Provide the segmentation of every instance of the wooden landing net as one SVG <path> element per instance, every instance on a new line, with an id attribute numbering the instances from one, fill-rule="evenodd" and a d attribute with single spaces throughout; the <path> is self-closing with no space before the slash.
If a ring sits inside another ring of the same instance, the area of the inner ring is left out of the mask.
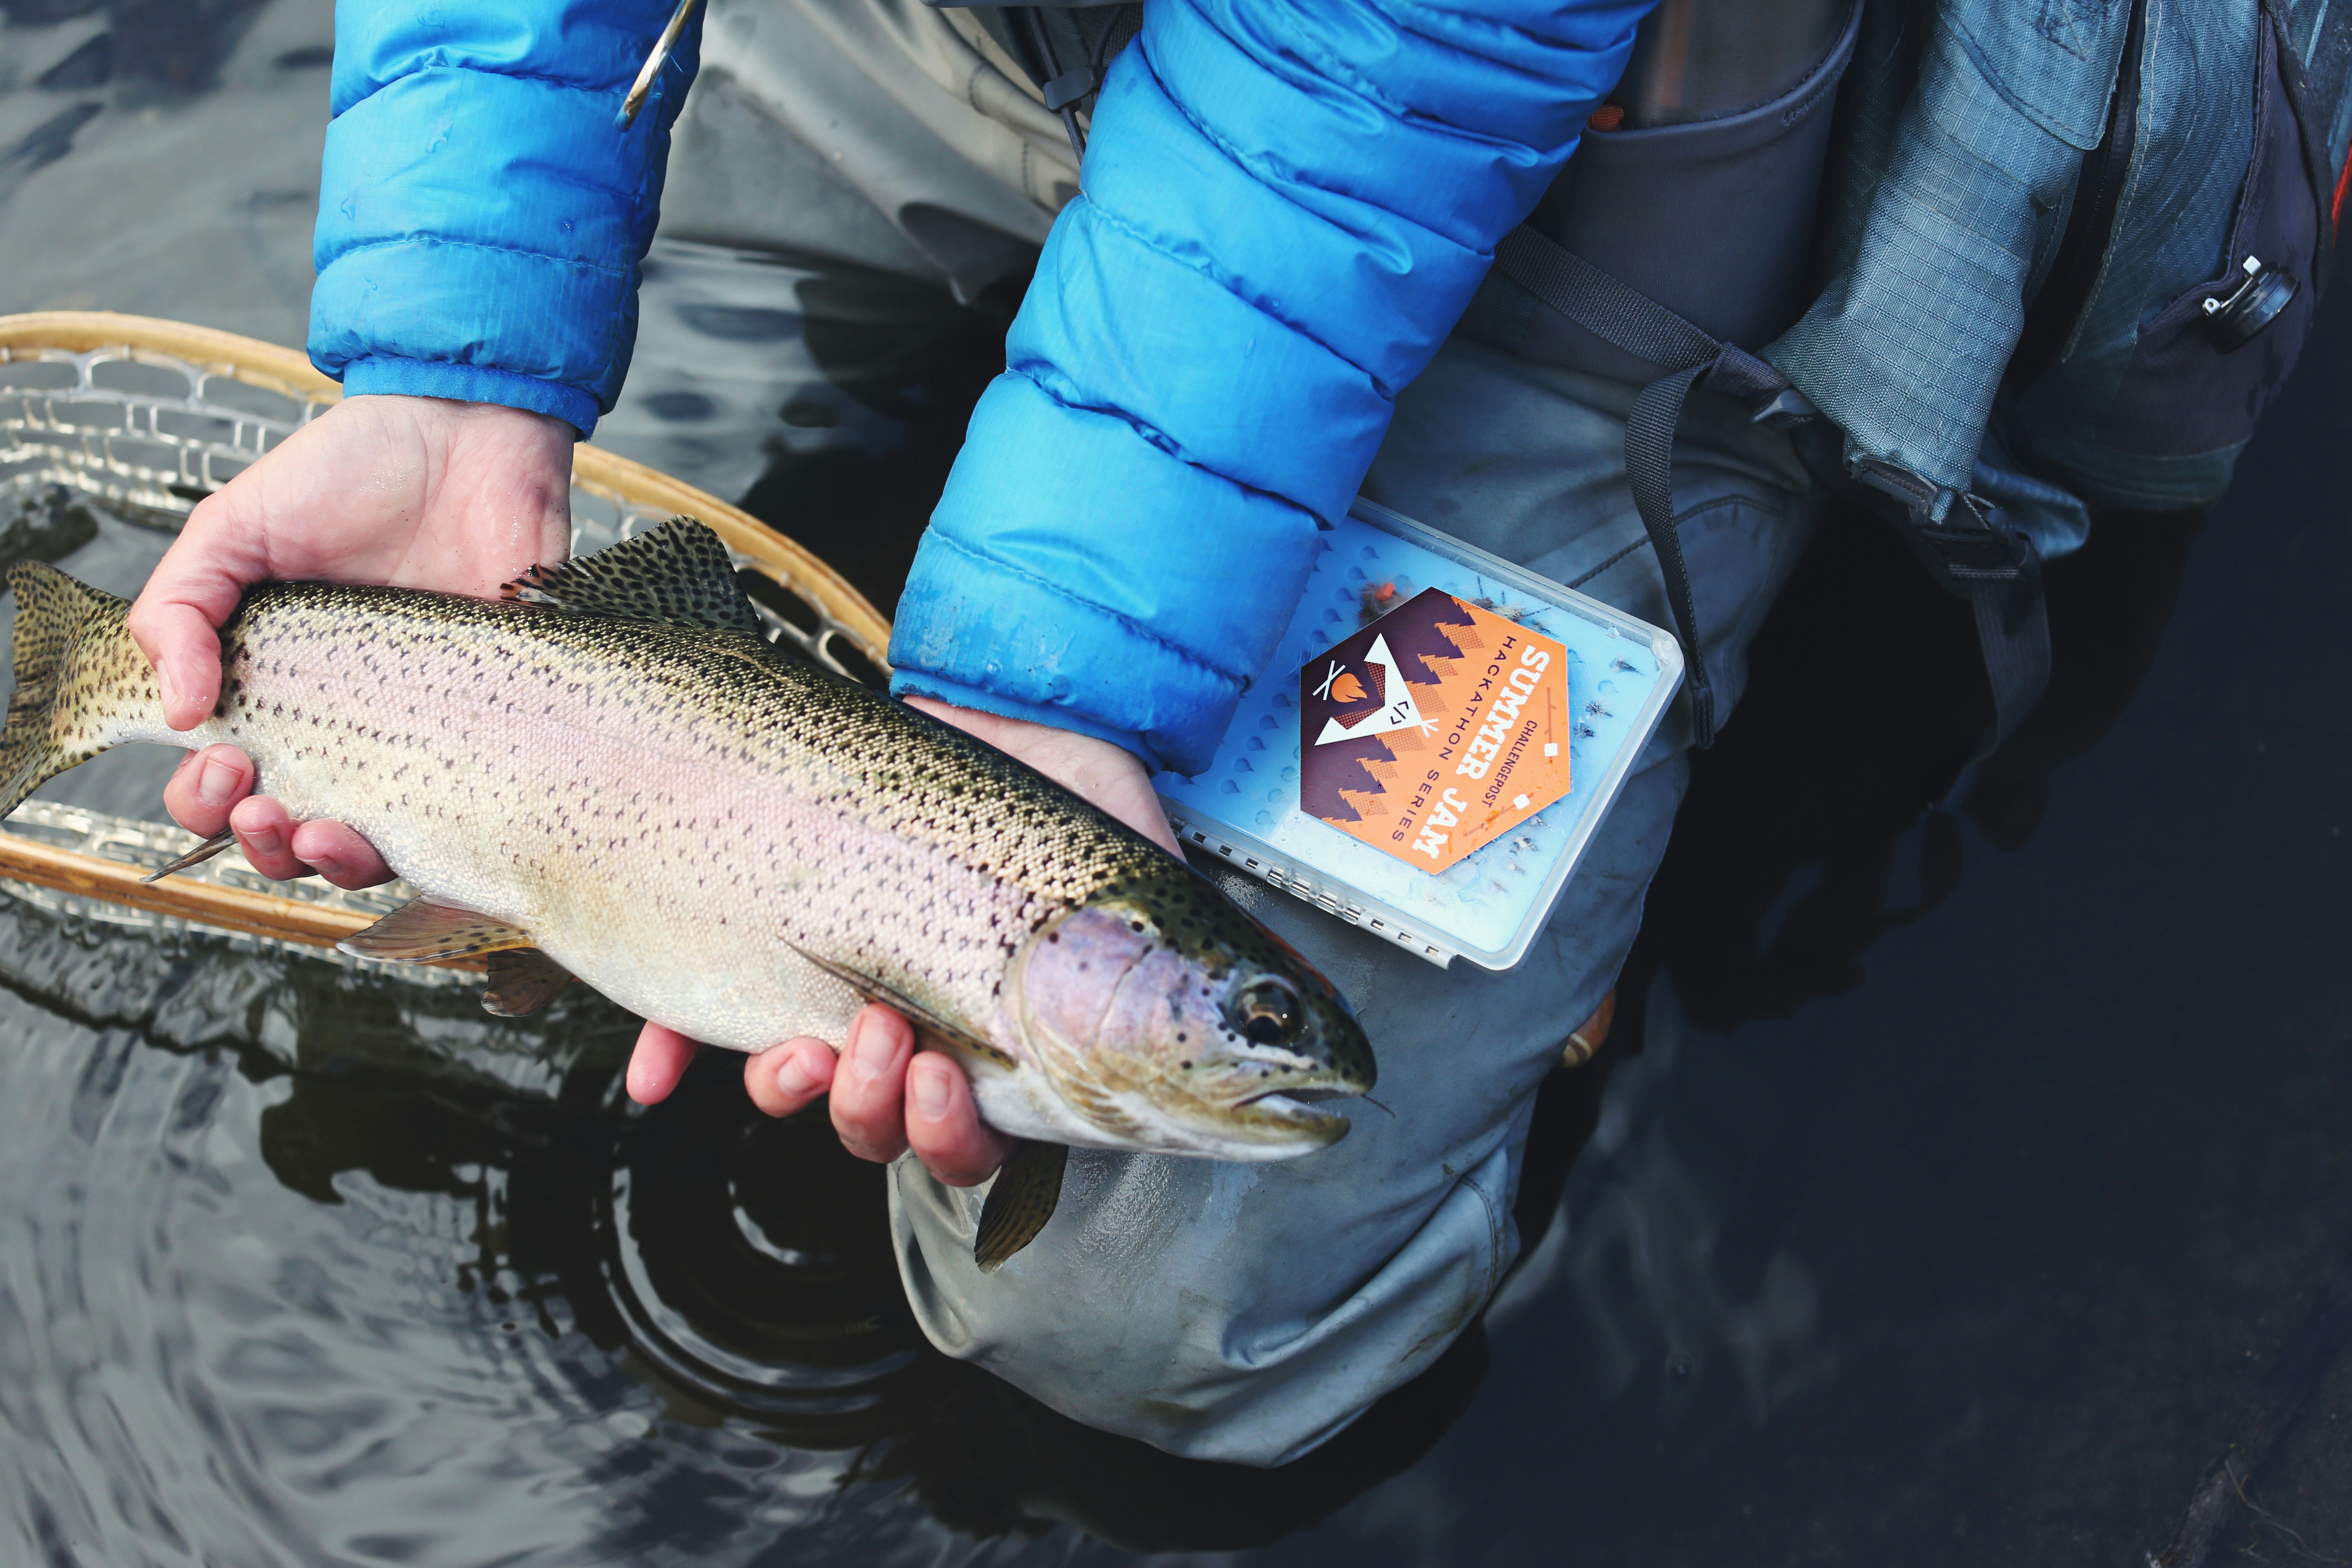
<path id="1" fill-rule="evenodd" d="M 104 312 L 57 311 L 0 316 L 0 492 L 26 492 L 62 484 L 136 523 L 174 531 L 197 501 L 341 398 L 341 390 L 296 351 L 186 323 Z M 29 801 L 0 830 L 0 889 L 56 910 L 155 930 L 206 928 L 276 943 L 327 949 L 414 896 L 399 884 L 349 893 L 315 879 L 283 885 L 260 877 L 234 852 L 151 886 L 139 879 L 195 842 L 170 823 L 123 819 L 55 803 Z M 643 465 L 583 443 L 573 448 L 574 553 L 598 550 L 682 511 L 709 524 L 745 568 L 782 591 L 753 595 L 772 635 L 836 671 L 871 681 L 885 677 L 888 624 L 844 578 L 805 549 L 729 503 Z"/>

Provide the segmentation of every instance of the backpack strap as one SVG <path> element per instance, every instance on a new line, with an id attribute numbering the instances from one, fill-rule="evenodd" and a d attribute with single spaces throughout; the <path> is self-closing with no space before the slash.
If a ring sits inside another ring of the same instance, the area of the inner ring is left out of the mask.
<path id="1" fill-rule="evenodd" d="M 1672 447 L 1683 404 L 1693 386 L 1702 384 L 1751 403 L 1760 422 L 1786 422 L 1812 416 L 1812 407 L 1775 367 L 1718 339 L 1524 224 L 1505 236 L 1496 247 L 1496 268 L 1549 308 L 1612 344 L 1669 373 L 1642 388 L 1629 415 L 1625 440 L 1625 467 L 1636 506 L 1664 574 L 1667 596 L 1683 645 L 1695 744 L 1711 746 L 1720 718 L 1701 651 L 1695 605 L 1675 525 L 1672 489 Z"/>
<path id="2" fill-rule="evenodd" d="M 1629 486 L 1660 566 L 1684 650 L 1696 745 L 1711 746 L 1721 719 L 1701 653 L 1695 605 L 1675 521 L 1672 488 L 1673 445 L 1684 401 L 1696 385 L 1747 403 L 1754 423 L 1774 426 L 1808 421 L 1819 412 L 1776 366 L 1706 331 L 1524 224 L 1496 244 L 1496 267 L 1539 301 L 1603 341 L 1668 373 L 1642 388 L 1628 416 L 1624 452 Z M 2039 701 L 2048 681 L 2051 656 L 2038 555 L 2028 534 L 2007 525 L 1999 509 L 1971 494 L 1957 494 L 1894 464 L 1866 460 L 1858 477 L 1903 503 L 1912 541 L 1943 584 L 1971 602 L 1994 703 L 1995 722 L 1963 773 L 1999 746 Z"/>
<path id="3" fill-rule="evenodd" d="M 2050 679 L 2052 655 L 2039 553 L 2029 532 L 2010 525 L 2000 507 L 1971 492 L 1953 492 L 1893 463 L 1865 458 L 1856 472 L 1861 481 L 1904 504 L 1909 540 L 1941 584 L 1970 603 L 1994 706 L 1994 720 L 1946 795 L 1948 805 L 1964 798 L 1979 764 L 2004 742 L 2041 700 Z"/>

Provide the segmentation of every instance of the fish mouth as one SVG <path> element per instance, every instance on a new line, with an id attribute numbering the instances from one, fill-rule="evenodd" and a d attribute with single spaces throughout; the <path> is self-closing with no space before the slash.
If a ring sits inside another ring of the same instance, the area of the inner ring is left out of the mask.
<path id="1" fill-rule="evenodd" d="M 1234 1111 L 1246 1113 L 1246 1120 L 1260 1125 L 1270 1123 L 1307 1136 L 1324 1145 L 1344 1137 L 1351 1125 L 1347 1117 L 1314 1108 L 1320 1102 L 1363 1096 L 1365 1089 L 1351 1085 L 1328 1085 L 1309 1087 L 1291 1087 L 1255 1095 L 1234 1105 Z"/>

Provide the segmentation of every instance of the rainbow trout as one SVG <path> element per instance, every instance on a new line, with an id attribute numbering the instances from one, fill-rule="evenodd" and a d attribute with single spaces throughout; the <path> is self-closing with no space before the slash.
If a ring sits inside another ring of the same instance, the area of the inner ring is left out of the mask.
<path id="1" fill-rule="evenodd" d="M 1180 860 L 1041 775 L 951 727 L 769 646 L 715 534 L 683 518 L 600 553 L 525 574 L 497 602 L 388 588 L 274 584 L 253 590 L 223 632 L 223 694 L 211 718 L 185 734 L 166 728 L 154 676 L 125 628 L 126 604 L 37 563 L 16 567 L 15 688 L 0 742 L 0 816 L 46 780 L 118 743 L 237 744 L 293 816 L 349 822 L 424 896 L 342 944 L 358 956 L 408 963 L 484 954 L 491 1012 L 529 1013 L 576 977 L 631 1010 L 701 1041 L 748 1052 L 803 1034 L 840 1042 L 856 1008 L 874 999 L 903 1011 L 924 1043 L 962 1061 L 984 1121 L 1024 1142 L 989 1195 L 975 1251 L 987 1268 L 1019 1250 L 1051 1215 L 1068 1144 L 1255 1162 L 1303 1156 L 1342 1137 L 1349 1121 L 1309 1102 L 1369 1090 L 1375 1068 L 1362 1031 L 1329 982 Z M 179 869 L 228 846 L 226 834 L 175 864 Z"/>

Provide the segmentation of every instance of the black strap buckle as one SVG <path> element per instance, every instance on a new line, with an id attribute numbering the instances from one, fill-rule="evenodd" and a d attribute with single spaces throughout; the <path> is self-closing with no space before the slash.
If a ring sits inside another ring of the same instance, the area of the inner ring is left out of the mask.
<path id="1" fill-rule="evenodd" d="M 1914 533 L 1933 559 L 1938 572 L 1952 582 L 2017 582 L 2039 563 L 2028 535 L 2009 526 L 1998 508 L 1990 508 L 1980 519 L 1973 516 L 1965 524 L 1913 521 Z M 1957 503 L 1948 516 L 1958 518 L 1964 509 Z"/>
<path id="2" fill-rule="evenodd" d="M 2038 556 L 2028 535 L 2010 525 L 1999 506 L 1973 493 L 1948 490 L 1922 475 L 1892 462 L 1864 458 L 1855 472 L 1860 481 L 1905 504 L 1910 533 L 1938 575 L 1948 583 L 2013 582 L 2038 572 Z"/>

